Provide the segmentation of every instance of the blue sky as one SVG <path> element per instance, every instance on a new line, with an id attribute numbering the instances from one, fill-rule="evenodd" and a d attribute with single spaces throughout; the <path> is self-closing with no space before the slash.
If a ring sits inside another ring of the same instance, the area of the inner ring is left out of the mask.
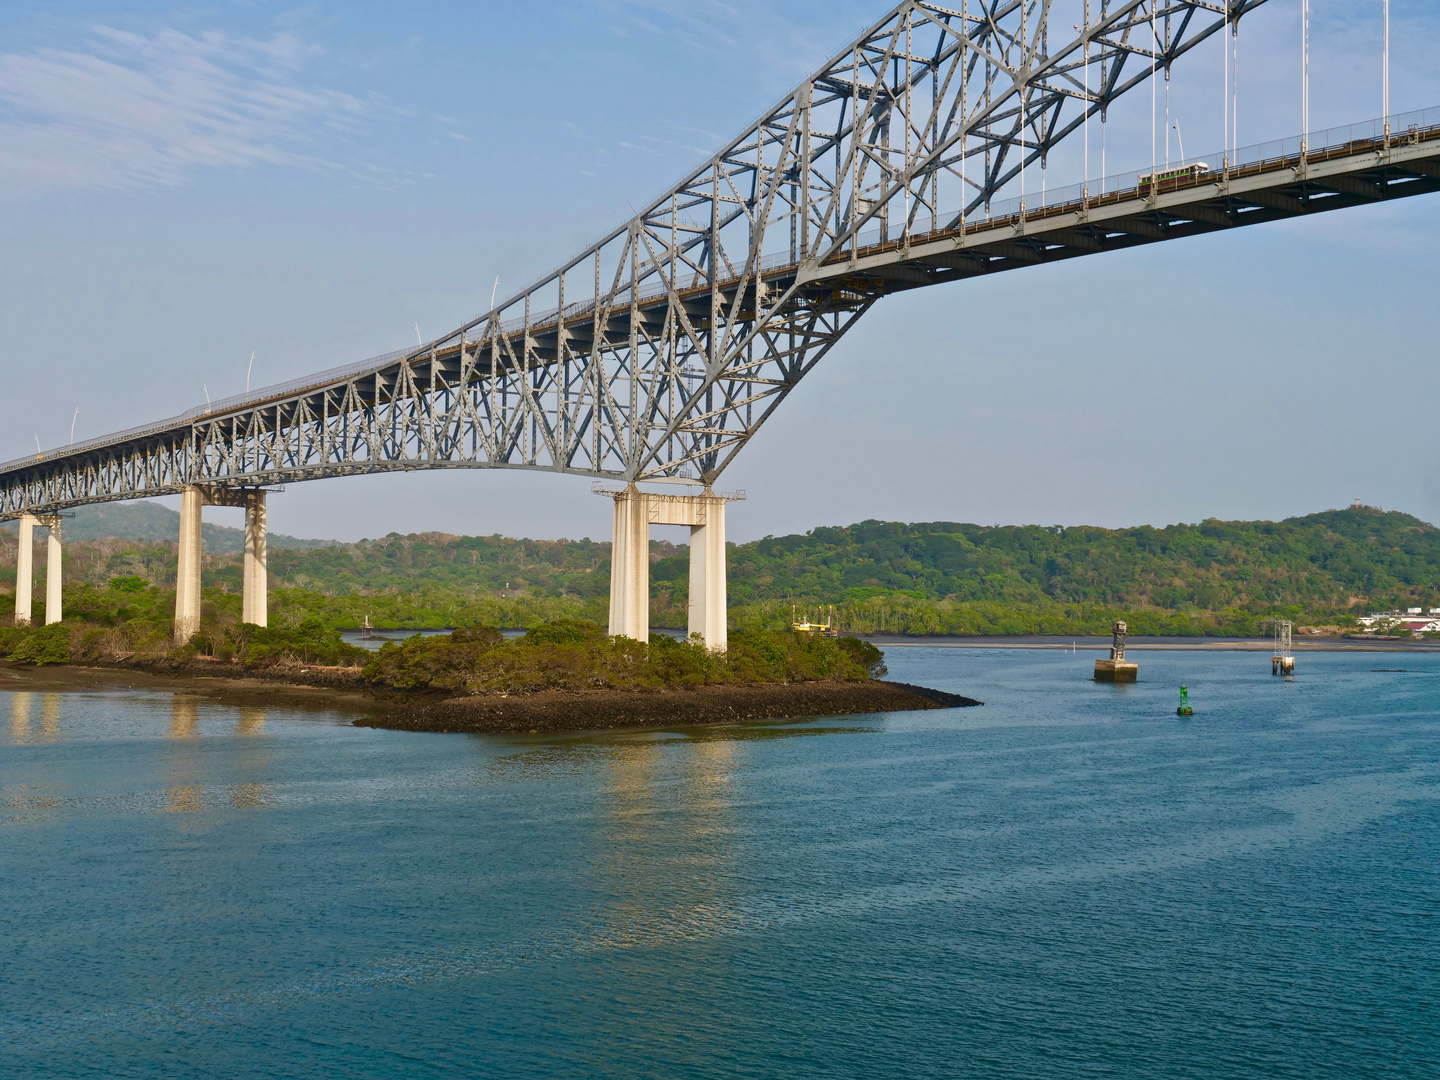
<path id="1" fill-rule="evenodd" d="M 440 334 L 485 307 L 497 274 L 512 292 L 629 215 L 885 12 L 885 4 L 855 0 L 412 4 L 341 3 L 71 4 L 12 1 L 0 10 L 0 342 L 6 391 L 0 460 L 79 438 L 159 418 L 243 388 L 252 349 L 256 386 L 362 358 Z M 1362 500 L 1440 520 L 1440 470 L 1429 407 L 1440 387 L 1434 331 L 1440 195 L 914 292 L 885 301 L 818 367 L 726 474 L 722 486 L 748 489 L 729 521 L 736 539 L 872 518 L 1121 525 L 1221 518 L 1278 518 Z M 344 539 L 426 529 L 547 536 L 609 535 L 609 508 L 582 479 L 496 471 L 344 479 L 291 486 L 270 508 L 276 530 Z M 1313 0 L 1312 127 L 1369 119 L 1380 113 L 1379 1 Z M 1273 0 L 1248 19 L 1241 40 L 1241 143 L 1290 135 L 1299 129 L 1298 0 Z M 1393 0 L 1392 111 L 1440 105 L 1440 3 Z M 1219 46 L 1175 69 L 1174 102 L 1190 153 L 1220 145 Z M 1132 113 L 1111 122 L 1109 172 L 1148 163 L 1150 129 Z"/>

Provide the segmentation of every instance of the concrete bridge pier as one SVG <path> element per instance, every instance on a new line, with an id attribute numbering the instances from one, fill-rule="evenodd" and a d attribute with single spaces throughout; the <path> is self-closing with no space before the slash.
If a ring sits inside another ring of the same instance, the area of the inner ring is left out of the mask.
<path id="1" fill-rule="evenodd" d="M 47 625 L 60 622 L 63 616 L 62 585 L 62 546 L 61 519 L 58 514 L 41 516 L 24 514 L 19 519 L 15 612 L 15 625 L 29 625 L 33 619 L 34 530 L 36 526 L 48 527 L 49 533 L 47 551 L 46 614 L 45 621 Z"/>
<path id="2" fill-rule="evenodd" d="M 728 637 L 727 582 L 725 526 L 725 499 L 715 496 L 707 489 L 707 493 L 697 498 L 696 506 L 698 523 L 691 525 L 689 580 L 688 634 L 700 634 L 710 649 L 726 649 Z"/>
<path id="3" fill-rule="evenodd" d="M 687 525 L 691 528 L 688 633 L 699 634 L 709 649 L 724 649 L 727 644 L 727 604 L 725 528 L 725 504 L 738 496 L 716 495 L 708 486 L 702 495 L 690 496 L 646 493 L 632 484 L 620 492 L 607 492 L 616 502 L 613 534 L 609 634 L 648 642 L 649 632 L 649 528 L 651 524 Z"/>
<path id="4" fill-rule="evenodd" d="M 61 622 L 63 617 L 62 580 L 62 542 L 61 519 L 58 514 L 39 518 L 39 522 L 48 527 L 46 601 L 45 623 L 48 625 Z"/>
<path id="5" fill-rule="evenodd" d="M 33 515 L 23 514 L 18 520 L 18 543 L 15 602 L 15 625 L 28 625 L 32 619 L 33 557 L 33 529 L 39 522 Z"/>
<path id="6" fill-rule="evenodd" d="M 176 645 L 184 645 L 199 630 L 201 611 L 202 508 L 206 500 L 201 488 L 191 485 L 182 489 L 181 500 L 177 569 L 176 606 L 174 628 Z"/>
<path id="7" fill-rule="evenodd" d="M 175 638 L 177 644 L 184 644 L 199 628 L 201 615 L 202 509 L 205 505 L 239 507 L 245 509 L 242 621 L 260 626 L 268 626 L 268 582 L 266 526 L 266 489 L 237 489 L 191 485 L 182 490 L 176 601 Z"/>
<path id="8" fill-rule="evenodd" d="M 649 634 L 648 585 L 649 575 L 649 531 L 648 496 L 633 485 L 614 495 L 615 511 L 612 550 L 609 634 L 647 642 Z"/>
<path id="9" fill-rule="evenodd" d="M 268 621 L 268 581 L 266 527 L 266 493 L 263 489 L 245 493 L 245 506 L 243 584 L 242 616 L 243 622 L 265 627 Z"/>

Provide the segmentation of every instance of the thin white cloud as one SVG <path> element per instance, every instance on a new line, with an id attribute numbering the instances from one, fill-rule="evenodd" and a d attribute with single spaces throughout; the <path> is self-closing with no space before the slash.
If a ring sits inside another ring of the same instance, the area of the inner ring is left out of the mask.
<path id="1" fill-rule="evenodd" d="M 202 169 L 274 164 L 311 167 L 329 165 L 319 154 L 319 135 L 351 125 L 366 106 L 350 95 L 298 86 L 296 77 L 312 50 L 289 34 L 262 41 L 214 33 L 192 36 L 169 29 L 149 37 L 97 27 L 91 52 L 45 49 L 26 55 L 0 53 L 0 196 L 26 196 L 62 189 L 143 189 L 178 185 Z"/>
<path id="2" fill-rule="evenodd" d="M 883 6 L 874 10 L 854 2 L 804 5 L 805 11 L 769 0 L 693 0 L 680 6 L 671 0 L 594 0 L 596 7 L 614 20 L 611 28 L 628 36 L 633 32 L 674 39 L 677 49 L 722 60 L 729 70 L 750 69 L 767 85 L 787 86 L 801 77 L 883 12 Z"/>

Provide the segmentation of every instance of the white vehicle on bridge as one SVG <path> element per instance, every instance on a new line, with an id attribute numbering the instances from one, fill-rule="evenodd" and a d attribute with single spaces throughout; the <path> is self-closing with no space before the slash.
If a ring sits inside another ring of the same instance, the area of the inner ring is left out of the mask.
<path id="1" fill-rule="evenodd" d="M 1138 189 L 1143 193 L 1147 193 L 1156 185 L 1177 187 L 1177 182 L 1185 181 L 1196 182 L 1211 172 L 1210 166 L 1204 162 L 1198 162 L 1188 165 L 1162 168 L 1138 176 Z"/>

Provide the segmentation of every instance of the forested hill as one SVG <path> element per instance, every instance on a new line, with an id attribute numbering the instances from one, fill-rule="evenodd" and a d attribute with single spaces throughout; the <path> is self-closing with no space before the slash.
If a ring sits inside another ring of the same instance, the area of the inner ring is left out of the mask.
<path id="1" fill-rule="evenodd" d="M 63 523 L 63 535 L 67 542 L 118 538 L 154 542 L 173 542 L 178 536 L 180 517 L 178 512 L 151 500 L 138 500 L 129 502 L 80 506 Z M 225 526 L 206 520 L 201 524 L 204 548 L 211 553 L 233 553 L 243 550 L 244 528 Z M 268 535 L 269 548 L 312 548 L 325 546 L 335 541 L 303 539 L 273 532 Z M 0 527 L 12 533 L 16 532 L 16 522 L 8 521 Z M 232 520 L 240 520 L 241 512 L 231 512 Z"/>
<path id="2" fill-rule="evenodd" d="M 736 548 L 731 557 L 731 591 L 735 600 L 795 597 L 838 603 L 903 592 L 918 598 L 1034 604 L 1051 602 L 1213 610 L 1233 607 L 1298 605 L 1342 610 L 1357 602 L 1386 606 L 1440 604 L 1440 529 L 1406 514 L 1353 507 L 1274 522 L 1221 522 L 1112 530 L 1093 527 L 991 527 L 945 522 L 908 525 L 871 520 L 848 527 L 818 528 L 802 536 L 771 537 Z"/>
<path id="3" fill-rule="evenodd" d="M 1112 530 L 1094 527 L 986 526 L 945 522 L 916 524 L 870 521 L 732 546 L 729 558 L 731 603 L 759 601 L 841 604 L 886 597 L 1009 604 L 1080 604 L 1174 610 L 1293 607 L 1339 612 L 1355 603 L 1384 606 L 1440 604 L 1440 530 L 1407 514 L 1362 508 L 1331 511 L 1278 522 L 1219 522 Z M 500 593 L 601 598 L 609 594 L 608 542 L 520 540 L 502 537 L 460 537 L 430 533 L 272 555 L 271 570 L 280 581 L 329 592 L 380 591 L 423 584 Z M 688 586 L 688 550 L 657 540 L 652 543 L 652 592 L 656 599 L 685 597 Z"/>
<path id="4" fill-rule="evenodd" d="M 810 611 L 833 603 L 848 630 L 918 633 L 1103 633 L 1112 618 L 1127 617 L 1136 633 L 1262 634 L 1278 614 L 1308 625 L 1344 626 L 1360 611 L 1410 606 L 1440 607 L 1440 529 L 1406 514 L 1359 507 L 1273 522 L 1220 522 L 1113 530 L 1091 527 L 992 527 L 946 522 L 911 524 L 870 521 L 732 546 L 728 557 L 732 620 L 788 621 L 792 603 Z M 568 614 L 604 621 L 608 604 L 610 544 L 587 539 L 547 541 L 425 533 L 301 550 L 271 551 L 272 613 L 292 621 L 310 612 L 339 625 L 357 625 L 366 615 L 380 626 L 524 624 Z M 117 577 L 174 588 L 174 545 L 111 540 L 67 544 L 66 582 L 100 589 Z M 688 553 L 683 546 L 652 540 L 652 626 L 684 626 L 687 617 Z M 208 550 L 204 580 L 218 604 L 238 603 L 241 569 L 238 555 Z M 0 592 L 13 587 L 14 535 L 0 534 Z"/>

